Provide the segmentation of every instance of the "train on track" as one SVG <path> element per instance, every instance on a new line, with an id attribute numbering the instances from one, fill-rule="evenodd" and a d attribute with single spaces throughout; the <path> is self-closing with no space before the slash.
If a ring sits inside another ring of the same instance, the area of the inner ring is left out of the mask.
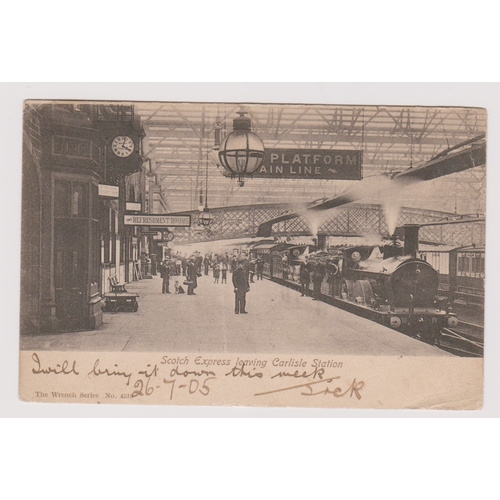
<path id="1" fill-rule="evenodd" d="M 444 328 L 455 328 L 458 324 L 457 315 L 451 310 L 449 297 L 439 292 L 439 272 L 426 260 L 418 257 L 418 225 L 409 225 L 398 229 L 397 233 L 382 245 L 364 245 L 330 248 L 326 252 L 326 244 L 318 245 L 321 250 L 310 245 L 299 246 L 287 243 L 277 243 L 265 241 L 256 244 L 250 250 L 250 259 L 261 259 L 264 263 L 264 275 L 277 282 L 290 287 L 299 288 L 301 266 L 306 268 L 311 279 L 306 290 L 314 297 L 418 338 L 430 344 L 439 343 L 441 332 Z"/>

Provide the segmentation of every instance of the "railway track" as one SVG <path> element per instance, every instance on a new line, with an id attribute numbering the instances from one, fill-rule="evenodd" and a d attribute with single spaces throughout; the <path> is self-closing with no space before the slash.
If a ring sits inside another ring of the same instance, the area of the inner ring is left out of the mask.
<path id="1" fill-rule="evenodd" d="M 471 340 L 477 340 L 483 343 L 484 337 L 484 326 L 479 325 L 459 320 L 458 330 L 467 338 Z"/>
<path id="2" fill-rule="evenodd" d="M 449 328 L 444 328 L 441 332 L 440 346 L 438 345 L 441 349 L 461 357 L 483 357 L 484 353 L 484 342 L 471 334 L 463 331 Z M 477 325 L 473 325 L 478 329 L 482 328 Z"/>

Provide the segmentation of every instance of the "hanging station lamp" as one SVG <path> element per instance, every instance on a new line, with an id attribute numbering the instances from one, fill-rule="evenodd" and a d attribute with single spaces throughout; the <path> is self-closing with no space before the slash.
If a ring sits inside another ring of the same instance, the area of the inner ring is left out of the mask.
<path id="1" fill-rule="evenodd" d="M 198 222 L 203 226 L 207 227 L 210 225 L 214 218 L 213 214 L 210 211 L 208 207 L 208 156 L 207 154 L 206 169 L 206 175 L 205 198 L 205 205 L 203 209 L 200 213 L 198 217 Z M 201 201 L 201 192 L 200 194 L 200 203 Z"/>
<path id="2" fill-rule="evenodd" d="M 205 227 L 209 226 L 212 222 L 214 218 L 213 214 L 212 214 L 207 206 L 205 206 L 203 210 L 200 214 L 198 219 L 201 225 L 205 226 Z"/>
<path id="3" fill-rule="evenodd" d="M 255 173 L 262 163 L 264 156 L 264 146 L 263 142 L 258 135 L 251 131 L 251 119 L 245 116 L 246 112 L 240 110 L 238 118 L 233 119 L 233 132 L 228 135 L 222 142 L 218 154 L 220 163 L 226 170 L 231 178 L 237 178 L 240 186 L 243 187 L 245 177 L 248 177 Z"/>

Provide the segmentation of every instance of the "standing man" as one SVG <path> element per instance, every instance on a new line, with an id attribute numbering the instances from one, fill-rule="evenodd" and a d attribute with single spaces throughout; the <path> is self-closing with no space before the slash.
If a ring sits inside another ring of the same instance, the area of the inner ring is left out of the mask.
<path id="1" fill-rule="evenodd" d="M 247 275 L 245 271 L 243 266 L 243 262 L 238 262 L 236 269 L 232 276 L 232 280 L 234 288 L 235 298 L 235 314 L 247 314 L 246 307 L 246 293 L 250 290 Z"/>
<path id="2" fill-rule="evenodd" d="M 286 252 L 285 251 L 282 255 L 282 260 L 283 278 L 284 280 L 288 280 L 288 273 L 289 269 L 288 262 L 288 256 Z"/>
<path id="3" fill-rule="evenodd" d="M 187 295 L 197 295 L 194 293 L 194 289 L 197 288 L 197 272 L 195 258 L 196 257 L 192 256 L 189 261 L 187 265 L 186 273 L 186 277 L 188 282 L 188 290 Z"/>
<path id="4" fill-rule="evenodd" d="M 256 264 L 257 276 L 257 280 L 261 280 L 263 279 L 263 275 L 264 263 L 263 259 L 259 257 L 257 260 Z"/>
<path id="5" fill-rule="evenodd" d="M 241 261 L 246 277 L 248 283 L 250 280 L 250 263 L 246 255 L 242 255 L 239 260 L 240 263 Z"/>
<path id="6" fill-rule="evenodd" d="M 223 260 L 223 261 L 221 264 L 221 275 L 222 273 L 221 283 L 223 283 L 227 284 L 227 273 L 228 267 L 227 263 Z"/>
<path id="7" fill-rule="evenodd" d="M 196 257 L 195 261 L 196 267 L 196 271 L 198 276 L 201 276 L 202 274 L 203 257 L 202 257 L 201 253 L 197 252 L 196 253 Z"/>
<path id="8" fill-rule="evenodd" d="M 312 276 L 313 286 L 314 290 L 313 295 L 313 300 L 321 300 L 321 286 L 326 273 L 325 267 L 322 263 L 318 261 L 315 266 Z"/>
<path id="9" fill-rule="evenodd" d="M 151 275 L 151 260 L 149 256 L 150 255 L 146 255 L 145 260 L 145 274 L 147 275 Z"/>
<path id="10" fill-rule="evenodd" d="M 170 269 L 169 262 L 166 260 L 160 264 L 159 272 L 160 270 L 160 275 L 162 279 L 162 293 L 170 293 L 169 288 Z"/>
<path id="11" fill-rule="evenodd" d="M 250 283 L 254 283 L 254 279 L 253 279 L 255 274 L 256 268 L 255 260 L 250 260 L 249 265 L 249 279 Z"/>
<path id="12" fill-rule="evenodd" d="M 300 267 L 299 275 L 301 291 L 301 295 L 302 297 L 306 295 L 307 290 L 309 289 L 310 277 L 309 268 L 308 270 L 307 256 L 304 261 L 301 262 Z"/>

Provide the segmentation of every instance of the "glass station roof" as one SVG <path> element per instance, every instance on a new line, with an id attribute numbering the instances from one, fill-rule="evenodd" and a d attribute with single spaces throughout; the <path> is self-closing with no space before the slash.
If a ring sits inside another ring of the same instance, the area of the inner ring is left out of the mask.
<path id="1" fill-rule="evenodd" d="M 208 171 L 208 204 L 210 208 L 263 203 L 303 202 L 332 197 L 340 193 L 355 181 L 291 179 L 247 179 L 243 188 L 239 186 L 237 180 L 223 176 L 222 169 L 209 160 L 208 154 L 214 146 L 216 128 L 221 126 L 222 138 L 232 131 L 232 121 L 243 108 L 252 120 L 252 130 L 259 135 L 267 148 L 316 149 L 354 149 L 363 151 L 363 178 L 398 171 L 424 163 L 442 150 L 486 132 L 486 112 L 478 108 L 461 108 L 305 105 L 213 103 L 135 103 L 135 112 L 145 129 L 144 154 L 149 161 L 150 172 L 156 175 L 170 212 L 198 209 L 201 188 L 205 192 L 207 167 Z M 426 183 L 425 189 L 414 190 L 405 202 L 407 206 L 462 213 L 484 213 L 485 167 L 477 167 L 467 171 L 451 175 Z"/>

